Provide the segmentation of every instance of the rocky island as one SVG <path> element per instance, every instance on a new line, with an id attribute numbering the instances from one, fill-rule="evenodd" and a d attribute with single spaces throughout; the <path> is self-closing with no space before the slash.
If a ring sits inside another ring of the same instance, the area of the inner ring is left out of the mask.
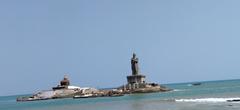
<path id="1" fill-rule="evenodd" d="M 140 73 L 138 63 L 138 58 L 137 58 L 135 53 L 133 53 L 133 57 L 131 59 L 131 66 L 132 74 L 129 76 L 127 76 L 127 84 L 124 85 L 113 89 L 102 89 L 100 90 L 95 88 L 85 87 L 81 87 L 70 85 L 70 81 L 68 77 L 65 75 L 63 79 L 64 80 L 61 80 L 59 85 L 55 87 L 52 87 L 52 90 L 45 91 L 41 91 L 31 96 L 25 97 L 19 97 L 15 100 L 20 101 L 28 101 L 45 100 L 49 99 L 66 98 L 81 98 L 100 97 L 110 97 L 123 96 L 124 94 L 143 93 L 162 92 L 170 91 L 171 89 L 168 88 L 163 86 L 156 83 L 149 83 L 145 81 L 146 76 Z"/>
<path id="2" fill-rule="evenodd" d="M 64 80 L 61 80 L 59 85 L 55 87 L 52 87 L 52 90 L 43 91 L 37 92 L 38 93 L 32 95 L 32 96 L 25 97 L 21 97 L 17 98 L 17 101 L 28 101 L 45 100 L 50 99 L 63 98 L 67 98 L 75 96 L 76 94 L 85 93 L 92 92 L 90 93 L 97 91 L 97 89 L 88 87 L 80 88 L 82 87 L 74 86 L 70 85 L 70 81 L 66 75 L 65 75 L 63 79 Z"/>
<path id="3" fill-rule="evenodd" d="M 172 90 L 156 83 L 147 83 L 145 80 L 146 76 L 140 73 L 138 62 L 138 58 L 137 58 L 135 53 L 133 53 L 133 55 L 131 59 L 131 66 L 132 74 L 129 76 L 127 76 L 127 84 L 120 87 L 116 89 L 121 90 L 124 94 L 135 93 L 143 93 L 160 92 L 164 92 Z"/>

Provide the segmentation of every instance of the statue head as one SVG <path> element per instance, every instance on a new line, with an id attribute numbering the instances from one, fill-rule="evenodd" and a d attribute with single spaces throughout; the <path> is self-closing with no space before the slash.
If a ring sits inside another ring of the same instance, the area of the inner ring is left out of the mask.
<path id="1" fill-rule="evenodd" d="M 136 54 L 134 52 L 133 54 L 133 58 L 136 58 Z"/>

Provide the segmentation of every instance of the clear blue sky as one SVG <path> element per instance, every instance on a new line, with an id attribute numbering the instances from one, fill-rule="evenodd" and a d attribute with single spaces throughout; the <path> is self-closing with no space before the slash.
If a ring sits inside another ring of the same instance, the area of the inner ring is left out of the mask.
<path id="1" fill-rule="evenodd" d="M 0 95 L 22 94 L 35 92 L 39 90 L 45 90 L 57 85 L 66 72 L 70 78 L 72 85 L 96 87 L 98 88 L 107 87 L 114 87 L 126 83 L 126 76 L 131 74 L 130 59 L 134 51 L 139 58 L 141 72 L 147 76 L 147 82 L 168 83 L 209 80 L 230 79 L 235 79 L 240 78 L 240 9 L 238 0 L 40 0 L 36 1 L 30 0 L 0 0 L 0 73 L 1 77 L 0 84 L 1 88 Z"/>

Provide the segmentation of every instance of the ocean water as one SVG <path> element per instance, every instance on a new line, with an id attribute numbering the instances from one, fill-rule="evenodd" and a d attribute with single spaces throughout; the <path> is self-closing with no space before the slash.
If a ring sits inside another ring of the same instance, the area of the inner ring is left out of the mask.
<path id="1" fill-rule="evenodd" d="M 20 96 L 4 96 L 0 97 L 0 110 L 240 110 L 240 102 L 229 102 L 226 100 L 240 99 L 240 80 L 226 80 L 224 81 L 216 81 L 202 82 L 202 84 L 198 86 L 190 86 L 189 83 L 171 84 L 164 85 L 175 90 L 174 91 L 162 93 L 135 94 L 127 95 L 120 97 L 102 97 L 98 98 L 78 99 L 66 98 L 68 99 L 61 99 L 47 100 L 27 102 L 16 102 L 16 97 Z"/>

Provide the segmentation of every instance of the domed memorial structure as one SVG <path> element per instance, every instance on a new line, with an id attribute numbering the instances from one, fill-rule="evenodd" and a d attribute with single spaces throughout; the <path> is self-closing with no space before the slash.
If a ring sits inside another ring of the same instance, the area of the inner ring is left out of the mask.
<path id="1" fill-rule="evenodd" d="M 63 79 L 60 83 L 61 86 L 69 86 L 70 84 L 70 82 L 67 76 L 65 75 Z"/>
<path id="2" fill-rule="evenodd" d="M 56 87 L 51 88 L 54 90 L 61 89 L 67 89 L 70 84 L 70 80 L 68 78 L 66 74 L 63 79 L 63 80 L 60 81 L 60 85 L 59 85 Z"/>

